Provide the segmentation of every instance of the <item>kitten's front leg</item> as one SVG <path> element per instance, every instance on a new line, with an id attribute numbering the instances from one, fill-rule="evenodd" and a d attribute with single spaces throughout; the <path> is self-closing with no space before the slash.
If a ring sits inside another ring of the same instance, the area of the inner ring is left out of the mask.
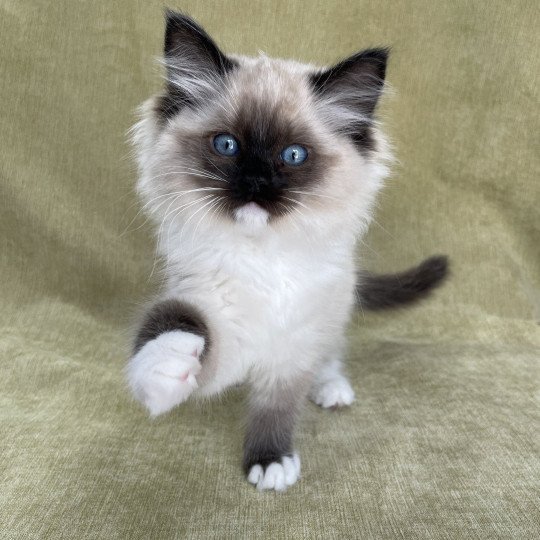
<path id="1" fill-rule="evenodd" d="M 128 365 L 127 372 L 128 381 L 135 397 L 147 407 L 152 416 L 160 415 L 186 400 L 197 387 L 196 377 L 201 370 L 201 358 L 208 351 L 209 345 L 208 328 L 199 312 L 191 306 L 178 300 L 170 299 L 158 303 L 149 310 L 138 332 L 135 345 L 135 351 Z"/>
<path id="2" fill-rule="evenodd" d="M 243 468 L 246 473 L 248 481 L 261 490 L 273 489 L 277 491 L 283 491 L 298 480 L 300 473 L 300 458 L 293 450 L 293 435 L 294 429 L 301 404 L 305 398 L 304 381 L 300 382 L 296 386 L 289 381 L 274 381 L 270 388 L 259 385 L 254 386 L 250 399 L 247 428 L 244 446 Z"/>

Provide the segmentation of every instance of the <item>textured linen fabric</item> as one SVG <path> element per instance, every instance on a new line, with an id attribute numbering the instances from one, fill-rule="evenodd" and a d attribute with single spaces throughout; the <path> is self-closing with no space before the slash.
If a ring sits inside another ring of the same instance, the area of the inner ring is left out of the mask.
<path id="1" fill-rule="evenodd" d="M 228 51 L 281 56 L 324 64 L 363 47 L 382 44 L 394 47 L 387 78 L 395 90 L 380 108 L 399 158 L 369 236 L 360 252 L 370 270 L 397 271 L 435 252 L 450 254 L 453 278 L 432 299 L 413 309 L 373 316 L 360 314 L 351 325 L 350 372 L 358 401 L 349 409 L 333 413 L 308 405 L 296 439 L 303 461 L 302 480 L 284 494 L 259 493 L 245 482 L 240 471 L 242 389 L 204 406 L 188 404 L 152 422 L 128 395 L 122 373 L 127 356 L 130 318 L 155 287 L 151 231 L 139 216 L 133 190 L 135 175 L 126 138 L 137 105 L 161 85 L 159 69 L 152 63 L 162 44 L 162 2 L 0 0 L 0 537 L 13 539 L 300 538 L 537 538 L 539 533 L 540 247 L 538 2 L 532 1 L 274 1 L 182 2 L 181 8 L 198 18 Z"/>

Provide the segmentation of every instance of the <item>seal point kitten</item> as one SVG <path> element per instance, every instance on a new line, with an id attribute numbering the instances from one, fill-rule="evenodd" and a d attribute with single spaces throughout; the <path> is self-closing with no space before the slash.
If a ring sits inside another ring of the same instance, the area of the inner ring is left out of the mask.
<path id="1" fill-rule="evenodd" d="M 389 152 L 375 118 L 376 106 L 383 92 L 388 50 L 378 47 L 360 52 L 326 69 L 287 60 L 226 55 L 191 17 L 167 10 L 164 52 L 165 90 L 142 105 L 142 118 L 134 130 L 139 169 L 138 191 L 146 211 L 156 224 L 158 252 L 164 263 L 164 287 L 140 321 L 126 375 L 135 396 L 155 417 L 191 398 L 212 396 L 244 381 L 250 387 L 243 465 L 248 481 L 261 489 L 281 491 L 298 481 L 301 461 L 293 446 L 294 425 L 307 397 L 326 409 L 351 405 L 355 395 L 342 369 L 346 327 L 354 308 L 379 309 L 409 304 L 421 298 L 442 282 L 448 270 L 446 257 L 434 257 L 401 274 L 377 276 L 359 272 L 355 263 L 355 245 L 370 223 L 375 198 L 388 172 Z"/>

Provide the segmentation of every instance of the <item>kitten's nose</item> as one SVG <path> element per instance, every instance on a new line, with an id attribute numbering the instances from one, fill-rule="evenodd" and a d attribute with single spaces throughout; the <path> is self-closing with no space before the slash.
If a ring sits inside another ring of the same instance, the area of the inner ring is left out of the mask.
<path id="1" fill-rule="evenodd" d="M 263 176 L 257 175 L 245 175 L 239 184 L 238 189 L 240 197 L 247 202 L 250 202 L 257 199 L 266 199 L 275 197 L 277 194 L 276 190 L 272 185 L 271 180 Z"/>
<path id="2" fill-rule="evenodd" d="M 269 180 L 262 176 L 257 175 L 253 176 L 245 176 L 245 183 L 255 192 L 259 192 L 265 186 L 270 184 Z"/>

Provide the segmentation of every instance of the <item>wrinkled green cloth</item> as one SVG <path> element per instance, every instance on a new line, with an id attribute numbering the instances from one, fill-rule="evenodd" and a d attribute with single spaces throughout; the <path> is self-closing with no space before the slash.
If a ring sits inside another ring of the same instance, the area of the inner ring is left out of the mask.
<path id="1" fill-rule="evenodd" d="M 381 271 L 400 270 L 435 252 L 450 254 L 453 278 L 429 300 L 413 309 L 373 316 L 360 314 L 351 325 L 350 372 L 358 400 L 350 409 L 332 413 L 308 404 L 296 441 L 303 460 L 302 480 L 285 494 L 259 493 L 241 478 L 242 390 L 203 407 L 187 404 L 152 422 L 127 393 L 122 373 L 127 356 L 130 318 L 155 287 L 151 231 L 140 216 L 133 192 L 135 173 L 126 136 L 138 104 L 163 84 L 153 58 L 160 53 L 163 27 L 161 1 L 0 1 L 0 537 L 12 539 L 327 538 L 537 538 L 540 530 L 540 367 L 540 246 L 538 2 L 532 1 L 275 1 L 181 2 L 182 8 L 200 20 L 226 50 L 248 54 L 265 53 L 324 64 L 363 47 L 382 44 L 394 47 L 387 78 L 393 89 L 380 111 L 396 149 L 397 162 L 370 233 L 360 251 L 368 268 Z"/>

